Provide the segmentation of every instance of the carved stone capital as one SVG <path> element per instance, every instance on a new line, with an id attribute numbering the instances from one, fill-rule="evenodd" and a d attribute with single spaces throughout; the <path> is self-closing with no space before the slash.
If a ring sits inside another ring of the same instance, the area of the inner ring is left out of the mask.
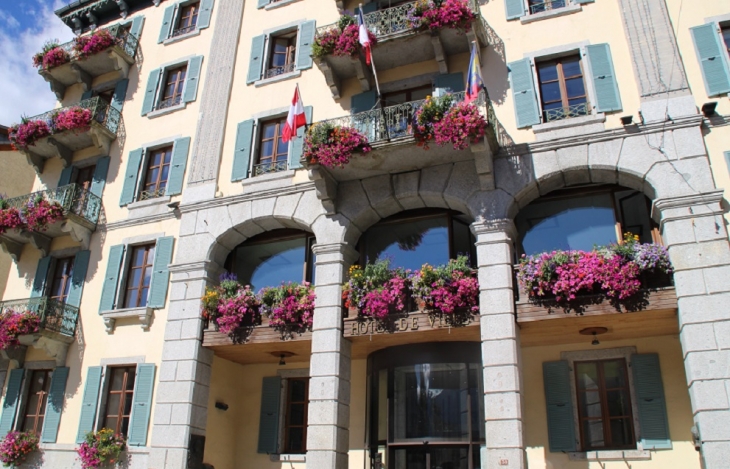
<path id="1" fill-rule="evenodd" d="M 495 242 L 512 242 L 517 236 L 517 229 L 512 219 L 495 219 L 486 221 L 478 221 L 471 224 L 471 230 L 477 239 L 475 244 L 489 244 Z"/>

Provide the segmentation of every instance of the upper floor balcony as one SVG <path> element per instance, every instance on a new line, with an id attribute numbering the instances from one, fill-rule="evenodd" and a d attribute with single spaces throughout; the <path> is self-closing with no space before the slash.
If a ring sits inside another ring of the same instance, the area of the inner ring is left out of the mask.
<path id="1" fill-rule="evenodd" d="M 135 62 L 137 55 L 138 39 L 126 25 L 117 24 L 106 28 L 100 28 L 85 36 L 79 36 L 68 42 L 63 44 L 50 43 L 44 46 L 44 50 L 35 55 L 33 59 L 35 66 L 39 68 L 39 74 L 47 81 L 59 100 L 63 100 L 67 87 L 77 83 L 81 83 L 85 91 L 91 90 L 94 79 L 113 72 L 118 72 L 113 81 L 129 77 L 129 69 Z"/>
<path id="2" fill-rule="evenodd" d="M 372 58 L 377 70 L 386 70 L 406 65 L 433 60 L 437 61 L 440 74 L 449 73 L 448 56 L 470 52 L 472 42 L 477 42 L 480 48 L 489 45 L 486 22 L 481 15 L 477 0 L 458 0 L 453 2 L 454 11 L 449 11 L 450 19 L 446 20 L 445 6 L 433 7 L 431 12 L 424 12 L 423 2 L 411 2 L 364 14 L 364 20 L 368 30 L 376 40 L 376 44 L 372 49 Z M 344 15 L 337 23 L 317 28 L 313 50 L 315 62 L 323 73 L 334 97 L 339 100 L 342 80 L 357 77 L 364 91 L 370 90 L 371 84 L 370 69 L 357 42 L 357 28 L 355 19 Z"/>
<path id="3" fill-rule="evenodd" d="M 62 159 L 65 168 L 70 165 L 75 151 L 94 147 L 100 155 L 108 155 L 111 144 L 122 130 L 123 124 L 120 111 L 112 105 L 97 96 L 66 107 L 55 109 L 34 117 L 24 118 L 22 123 L 10 128 L 10 140 L 20 153 L 24 154 L 37 173 L 41 174 L 46 159 L 57 157 Z"/>
<path id="4" fill-rule="evenodd" d="M 101 217 L 102 202 L 100 198 L 88 190 L 77 184 L 70 184 L 55 189 L 39 191 L 30 194 L 8 199 L 0 200 L 0 246 L 17 262 L 25 244 L 31 244 L 40 250 L 45 257 L 50 251 L 51 239 L 70 234 L 74 240 L 88 248 L 91 235 L 96 229 Z"/>

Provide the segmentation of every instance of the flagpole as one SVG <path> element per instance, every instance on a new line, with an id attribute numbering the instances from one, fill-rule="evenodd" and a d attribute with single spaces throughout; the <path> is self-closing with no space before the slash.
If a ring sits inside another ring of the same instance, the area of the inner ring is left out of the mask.
<path id="1" fill-rule="evenodd" d="M 381 96 L 379 85 L 376 68 L 375 67 L 373 58 L 372 53 L 372 44 L 371 47 L 371 58 L 370 63 L 373 73 L 376 87 L 377 95 L 380 100 Z M 359 3 L 360 12 L 363 16 L 363 22 L 364 20 L 364 15 L 362 12 L 362 3 Z M 367 31 L 367 25 L 366 27 L 365 25 L 366 29 Z"/>
<path id="2" fill-rule="evenodd" d="M 372 52 L 372 44 L 368 47 L 370 47 L 370 63 L 374 78 L 376 87 L 377 97 L 377 101 L 376 105 L 380 105 L 381 117 L 384 124 L 383 126 L 385 130 L 386 136 L 387 141 L 390 141 L 390 136 L 388 126 L 388 124 L 382 103 L 382 96 L 380 91 L 376 68 L 375 69 L 374 58 Z M 360 10 L 358 14 L 362 21 L 366 31 L 368 33 L 367 26 L 364 21 L 364 16 L 362 8 L 362 3 L 359 3 Z"/>

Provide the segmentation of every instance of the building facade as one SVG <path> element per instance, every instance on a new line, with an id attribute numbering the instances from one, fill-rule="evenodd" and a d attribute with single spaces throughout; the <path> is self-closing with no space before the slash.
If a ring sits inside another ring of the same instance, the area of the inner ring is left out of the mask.
<path id="1" fill-rule="evenodd" d="M 2 299 L 3 310 L 31 310 L 41 317 L 41 328 L 3 351 L 5 380 L 0 432 L 32 429 L 41 435 L 41 452 L 31 461 L 52 468 L 81 467 L 75 451 L 87 433 L 108 427 L 127 437 L 127 468 L 429 468 L 725 468 L 730 457 L 730 250 L 727 229 L 727 189 L 730 185 L 730 9 L 720 1 L 685 6 L 680 0 L 529 0 L 432 2 L 316 0 L 80 0 L 56 12 L 81 38 L 105 29 L 113 41 L 99 49 L 59 45 L 61 59 L 39 68 L 60 106 L 35 120 L 56 123 L 20 151 L 37 174 L 31 190 L 63 205 L 64 218 L 43 229 L 8 229 L 0 237 L 4 254 L 13 264 Z M 520 256 L 620 242 L 626 231 L 667 248 L 675 271 L 670 282 L 643 292 L 630 307 L 601 298 L 570 310 L 529 300 L 514 278 Z M 383 326 L 343 306 L 342 289 L 352 265 L 364 266 L 385 255 L 403 269 L 440 264 L 466 252 L 479 280 L 479 309 L 465 318 L 412 310 Z M 285 281 L 312 282 L 316 296 L 312 328 L 286 337 L 262 323 L 228 336 L 201 315 L 203 294 L 228 271 L 256 290 Z M 433 143 L 426 149 L 414 141 L 414 114 L 428 97 L 462 99 L 472 44 L 477 45 L 485 87 L 473 103 L 488 123 L 485 137 L 461 150 Z M 288 144 L 281 137 L 296 84 L 300 90 L 310 128 L 355 128 L 373 148 L 335 169 L 305 158 L 304 129 Z M 371 51 L 377 78 L 356 45 L 353 55 L 323 51 L 324 37 L 343 36 L 357 7 L 377 42 Z M 415 8 L 469 11 L 467 23 L 414 22 Z M 88 125 L 63 131 L 57 117 L 75 105 L 92 112 Z"/>

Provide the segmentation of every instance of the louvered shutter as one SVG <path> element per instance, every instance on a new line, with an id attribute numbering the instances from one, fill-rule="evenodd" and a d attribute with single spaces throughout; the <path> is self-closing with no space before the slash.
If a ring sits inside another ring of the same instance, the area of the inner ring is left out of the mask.
<path id="1" fill-rule="evenodd" d="M 137 367 L 137 373 L 134 390 L 132 408 L 129 427 L 128 444 L 132 446 L 145 446 L 147 441 L 147 432 L 150 418 L 155 372 L 155 364 L 139 364 Z"/>
<path id="2" fill-rule="evenodd" d="M 149 298 L 147 304 L 148 307 L 155 308 L 160 308 L 164 307 L 169 281 L 169 270 L 168 266 L 172 260 L 172 254 L 174 241 L 174 237 L 162 237 L 157 239 L 153 264 L 153 270 L 150 282 Z"/>
<path id="3" fill-rule="evenodd" d="M 121 113 L 123 108 L 128 86 L 129 79 L 123 79 L 116 84 L 111 103 L 112 107 Z"/>
<path id="4" fill-rule="evenodd" d="M 596 0 L 574 0 L 576 3 L 581 4 L 592 3 Z"/>
<path id="5" fill-rule="evenodd" d="M 89 99 L 91 99 L 93 96 L 93 91 L 91 90 L 89 90 L 82 93 L 81 100 L 82 101 Z"/>
<path id="6" fill-rule="evenodd" d="M 247 84 L 253 83 L 261 78 L 264 58 L 264 51 L 266 39 L 265 35 L 252 37 L 252 43 L 250 55 L 249 67 L 247 77 Z"/>
<path id="7" fill-rule="evenodd" d="M 728 64 L 728 60 L 715 23 L 711 23 L 690 28 L 693 37 L 695 48 L 702 72 L 708 96 L 711 97 L 730 92 L 730 67 Z"/>
<path id="8" fill-rule="evenodd" d="M 57 187 L 61 187 L 66 185 L 71 184 L 71 178 L 72 180 L 75 167 L 73 166 L 68 166 L 62 170 Z"/>
<path id="9" fill-rule="evenodd" d="M 102 196 L 106 181 L 110 161 L 110 157 L 106 156 L 98 159 L 96 165 L 93 176 L 90 188 L 90 192 L 101 199 Z"/>
<path id="10" fill-rule="evenodd" d="M 57 367 L 52 374 L 48 397 L 47 400 L 46 409 L 41 438 L 41 442 L 46 443 L 56 443 L 61 415 L 63 409 L 67 379 L 69 374 L 69 367 Z"/>
<path id="11" fill-rule="evenodd" d="M 351 96 L 351 108 L 350 110 L 351 114 L 354 114 L 362 112 L 369 111 L 374 108 L 377 102 L 377 94 L 375 90 L 371 88 L 371 90 L 358 94 Z"/>
<path id="12" fill-rule="evenodd" d="M 0 438 L 4 438 L 13 428 L 15 420 L 17 409 L 25 369 L 11 369 L 6 390 L 5 398 L 3 402 L 2 414 L 0 417 Z"/>
<path id="13" fill-rule="evenodd" d="M 277 376 L 272 377 L 263 377 L 261 401 L 258 446 L 257 453 L 275 454 L 278 449 L 278 441 L 279 433 L 278 429 L 279 419 L 279 412 L 281 392 L 281 378 Z"/>
<path id="14" fill-rule="evenodd" d="M 269 4 L 271 0 L 257 0 L 257 6 L 259 9 L 263 8 Z"/>
<path id="15" fill-rule="evenodd" d="M 298 169 L 302 167 L 302 165 L 300 161 L 303 153 L 304 140 L 305 134 L 305 127 L 300 127 L 297 131 L 297 138 L 290 141 L 289 144 L 290 145 L 289 154 L 288 169 Z M 311 124 L 313 108 L 312 106 L 305 106 L 304 109 L 307 124 Z"/>
<path id="16" fill-rule="evenodd" d="M 505 0 L 505 4 L 506 16 L 507 20 L 518 19 L 526 14 L 524 0 Z"/>
<path id="17" fill-rule="evenodd" d="M 631 365 L 638 411 L 639 423 L 639 436 L 644 450 L 655 449 L 672 449 L 672 444 L 669 434 L 669 429 L 663 385 L 658 354 L 638 354 L 631 357 Z"/>
<path id="18" fill-rule="evenodd" d="M 158 84 L 162 70 L 160 69 L 155 69 L 150 72 L 146 88 L 142 106 L 141 115 L 144 116 L 153 110 L 155 103 Z"/>
<path id="19" fill-rule="evenodd" d="M 609 44 L 599 44 L 586 46 L 586 52 L 588 56 L 592 79 L 596 96 L 596 101 L 595 105 L 598 112 L 608 112 L 621 110 L 622 106 L 614 68 L 613 66 Z"/>
<path id="20" fill-rule="evenodd" d="M 204 29 L 209 27 L 211 18 L 214 1 L 212 0 L 202 0 L 200 4 L 200 10 L 197 21 L 197 29 Z"/>
<path id="21" fill-rule="evenodd" d="M 44 294 L 48 276 L 48 274 L 52 259 L 49 255 L 38 260 L 38 262 L 31 293 L 31 298 L 42 297 Z"/>
<path id="22" fill-rule="evenodd" d="M 181 194 L 183 186 L 183 182 L 188 156 L 191 137 L 184 137 L 175 140 L 173 147 L 169 175 L 166 190 L 166 195 L 171 196 Z"/>
<path id="23" fill-rule="evenodd" d="M 130 29 L 130 33 L 139 41 L 142 31 L 145 19 L 143 15 L 139 15 L 132 19 L 132 25 Z"/>
<path id="24" fill-rule="evenodd" d="M 232 173 L 231 179 L 233 182 L 242 180 L 247 178 L 249 169 L 250 157 L 254 125 L 254 120 L 247 120 L 238 124 L 235 145 Z"/>
<path id="25" fill-rule="evenodd" d="M 363 4 L 362 7 L 362 11 L 364 15 L 375 11 L 378 9 L 378 5 L 376 1 L 372 1 L 372 2 Z M 359 7 L 355 9 L 356 11 L 360 9 Z"/>
<path id="26" fill-rule="evenodd" d="M 109 253 L 104 281 L 102 288 L 99 312 L 109 311 L 115 309 L 115 303 L 118 283 L 125 247 L 124 245 L 115 245 L 110 248 Z"/>
<path id="27" fill-rule="evenodd" d="M 465 84 L 464 77 L 462 72 L 455 73 L 447 74 L 437 76 L 434 81 L 434 93 L 440 96 L 447 93 L 457 93 L 465 90 Z"/>
<path id="28" fill-rule="evenodd" d="M 158 38 L 158 43 L 161 43 L 168 39 L 171 33 L 174 17 L 175 5 L 169 5 L 164 11 L 163 20 L 159 37 Z"/>
<path id="29" fill-rule="evenodd" d="M 143 153 L 143 149 L 140 148 L 129 152 L 129 158 L 127 164 L 120 201 L 120 206 L 124 206 L 133 202 L 135 198 L 138 179 Z"/>
<path id="30" fill-rule="evenodd" d="M 183 96 L 184 102 L 188 103 L 196 100 L 198 87 L 200 79 L 199 80 L 202 66 L 203 56 L 195 56 L 189 60 L 186 74 L 185 85 Z"/>
<path id="31" fill-rule="evenodd" d="M 77 253 L 74 259 L 72 274 L 71 283 L 66 301 L 66 303 L 72 306 L 80 307 L 81 299 L 90 257 L 90 250 L 82 250 Z"/>
<path id="32" fill-rule="evenodd" d="M 577 446 L 576 441 L 573 403 L 571 393 L 571 373 L 568 361 L 543 362 L 543 376 L 547 415 L 550 452 L 561 452 L 576 451 Z"/>
<path id="33" fill-rule="evenodd" d="M 80 416 L 79 426 L 76 439 L 76 443 L 81 443 L 84 441 L 86 434 L 94 430 L 94 425 L 102 375 L 102 366 L 93 366 L 88 368 L 86 380 L 84 384 L 84 391 L 82 401 L 82 406 Z"/>
<path id="34" fill-rule="evenodd" d="M 517 123 L 517 128 L 523 128 L 538 124 L 540 123 L 540 113 L 533 79 L 531 62 L 530 59 L 523 59 L 508 64 L 511 86 L 513 94 L 514 104 Z"/>
<path id="35" fill-rule="evenodd" d="M 301 70 L 312 68 L 313 64 L 313 58 L 311 57 L 316 28 L 316 21 L 306 21 L 299 26 L 299 35 L 297 39 L 296 69 Z"/>

